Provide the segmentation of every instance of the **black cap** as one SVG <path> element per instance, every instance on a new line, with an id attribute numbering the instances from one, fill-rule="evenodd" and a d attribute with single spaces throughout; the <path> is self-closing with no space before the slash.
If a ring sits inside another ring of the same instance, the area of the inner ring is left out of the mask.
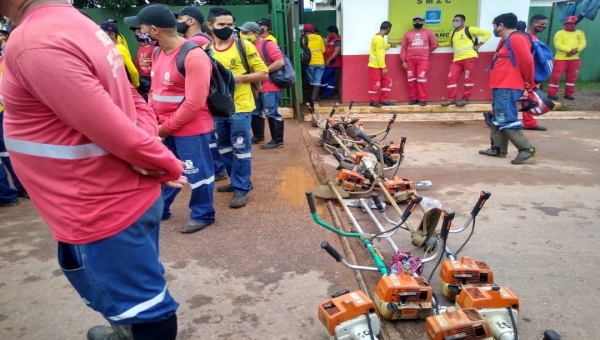
<path id="1" fill-rule="evenodd" d="M 117 25 L 116 25 L 115 21 L 111 20 L 106 20 L 100 23 L 100 28 L 104 31 L 110 32 L 114 32 L 115 34 L 119 34 L 119 30 Z"/>
<path id="2" fill-rule="evenodd" d="M 271 26 L 271 24 L 269 20 L 267 19 L 260 19 L 260 20 L 256 22 L 259 26 L 267 26 L 269 29 Z"/>
<path id="3" fill-rule="evenodd" d="M 158 27 L 163 28 L 174 28 L 177 26 L 175 17 L 170 9 L 166 6 L 158 4 L 150 5 L 144 8 L 135 16 L 129 17 L 125 17 L 124 20 L 125 24 L 129 26 L 135 26 L 140 24 L 144 24 Z"/>
<path id="4" fill-rule="evenodd" d="M 0 30 L 0 34 L 2 34 L 6 36 L 9 36 L 9 32 L 6 30 Z"/>
<path id="5" fill-rule="evenodd" d="M 199 24 L 203 24 L 204 22 L 204 16 L 202 12 L 198 9 L 197 8 L 192 6 L 187 6 L 189 7 L 185 7 L 178 12 L 174 12 L 175 16 L 177 17 L 181 15 L 187 15 L 199 22 Z"/>

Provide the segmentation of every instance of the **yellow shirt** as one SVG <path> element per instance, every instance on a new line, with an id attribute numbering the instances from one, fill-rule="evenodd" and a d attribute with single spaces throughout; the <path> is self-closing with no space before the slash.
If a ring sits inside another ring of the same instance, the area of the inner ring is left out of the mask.
<path id="1" fill-rule="evenodd" d="M 378 68 L 382 69 L 386 68 L 385 57 L 385 51 L 390 48 L 390 44 L 386 44 L 383 36 L 378 34 L 374 36 L 371 44 L 371 48 L 370 53 L 368 67 L 374 68 Z"/>
<path id="2" fill-rule="evenodd" d="M 308 42 L 308 47 L 311 52 L 311 59 L 308 65 L 324 65 L 325 63 L 324 57 L 323 55 L 326 49 L 323 39 L 320 35 L 313 33 L 309 33 L 311 34 L 307 34 Z"/>
<path id="3" fill-rule="evenodd" d="M 276 44 L 277 44 L 277 40 L 273 35 L 269 34 L 268 36 L 263 39 L 268 40 L 274 42 Z"/>
<path id="4" fill-rule="evenodd" d="M 139 77 L 139 73 L 134 63 L 127 47 L 120 43 L 117 43 L 116 46 L 117 49 L 121 55 L 124 61 L 125 66 L 130 77 L 132 85 L 136 88 L 140 87 Z"/>
<path id="5" fill-rule="evenodd" d="M 555 56 L 555 60 L 575 60 L 580 58 L 579 55 L 582 50 L 586 47 L 586 42 L 585 35 L 583 31 L 579 30 L 571 31 L 561 30 L 555 33 L 554 40 L 554 44 L 556 51 Z M 571 51 L 574 48 L 578 48 L 578 53 L 572 56 L 567 56 L 567 53 Z"/>
<path id="6" fill-rule="evenodd" d="M 124 35 L 119 34 L 118 33 L 117 38 L 118 43 L 120 43 L 124 45 L 127 50 L 129 50 L 128 45 L 126 39 L 122 36 Z"/>
<path id="7" fill-rule="evenodd" d="M 224 50 L 218 50 L 214 44 L 213 47 L 214 53 L 213 57 L 220 62 L 223 66 L 231 71 L 233 75 L 240 75 L 247 74 L 243 64 L 234 39 L 232 39 L 232 45 Z M 255 102 L 250 83 L 240 83 L 236 85 L 234 96 L 234 100 L 236 108 L 236 113 L 249 113 L 255 110 Z M 268 68 L 261 58 L 254 44 L 243 39 L 247 60 L 251 73 L 258 72 L 263 72 L 268 73 Z"/>
<path id="8" fill-rule="evenodd" d="M 441 47 L 447 47 L 452 46 L 454 51 L 454 57 L 453 61 L 458 61 L 478 57 L 477 51 L 473 48 L 474 44 L 473 40 L 468 38 L 465 32 L 466 28 L 463 28 L 462 30 L 455 32 L 452 41 L 443 42 L 438 45 Z M 475 27 L 470 26 L 469 31 L 470 35 L 474 38 L 478 36 L 482 36 L 481 43 L 487 42 L 491 35 L 490 31 L 485 30 Z"/>

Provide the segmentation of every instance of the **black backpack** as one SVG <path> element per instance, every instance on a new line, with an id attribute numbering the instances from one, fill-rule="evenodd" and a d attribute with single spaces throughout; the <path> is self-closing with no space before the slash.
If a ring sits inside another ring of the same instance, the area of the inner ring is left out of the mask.
<path id="1" fill-rule="evenodd" d="M 176 65 L 179 72 L 185 77 L 185 67 L 184 63 L 187 55 L 191 49 L 200 48 L 206 53 L 210 60 L 212 65 L 212 71 L 209 92 L 207 99 L 207 104 L 212 116 L 228 118 L 235 114 L 235 104 L 233 99 L 235 87 L 235 81 L 232 72 L 211 56 L 209 52 L 193 41 L 186 41 L 179 52 L 176 61 Z M 157 57 L 160 51 L 160 47 L 157 47 L 154 52 L 154 58 Z"/>
<path id="2" fill-rule="evenodd" d="M 300 47 L 302 50 L 300 61 L 302 66 L 305 66 L 309 65 L 311 58 L 312 54 L 309 48 L 308 47 L 308 38 L 306 34 L 302 34 L 300 37 Z"/>
<path id="3" fill-rule="evenodd" d="M 294 84 L 296 79 L 296 75 L 293 66 L 287 56 L 284 55 L 284 67 L 276 71 L 269 73 L 269 80 L 274 84 L 280 88 L 289 88 Z M 266 45 L 269 43 L 275 44 L 273 42 L 266 40 L 262 46 L 262 53 L 265 59 L 267 67 L 271 64 L 267 51 Z"/>
<path id="4" fill-rule="evenodd" d="M 467 26 L 463 29 L 465 29 L 465 34 L 469 40 L 470 39 L 474 44 L 474 46 L 479 44 L 478 36 L 477 38 L 476 36 L 474 40 L 472 36 L 470 33 L 469 26 Z M 453 39 L 456 29 L 452 32 L 450 40 L 451 44 Z"/>

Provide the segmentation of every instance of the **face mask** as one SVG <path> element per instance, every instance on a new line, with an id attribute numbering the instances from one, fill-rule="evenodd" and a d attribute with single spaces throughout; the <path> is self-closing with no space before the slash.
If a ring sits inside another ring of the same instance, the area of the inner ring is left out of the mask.
<path id="1" fill-rule="evenodd" d="M 422 23 L 413 23 L 413 27 L 416 29 L 418 29 L 422 28 L 424 24 Z"/>
<path id="2" fill-rule="evenodd" d="M 565 30 L 568 31 L 575 31 L 575 26 L 577 25 L 573 24 L 564 24 Z"/>
<path id="3" fill-rule="evenodd" d="M 186 22 L 177 22 L 177 32 L 183 34 L 187 31 L 189 27 Z"/>
<path id="4" fill-rule="evenodd" d="M 256 41 L 257 37 L 253 34 L 247 35 L 243 35 L 242 33 L 241 37 L 246 40 L 252 43 L 254 43 Z"/>
<path id="5" fill-rule="evenodd" d="M 457 29 L 462 26 L 461 22 L 453 22 L 452 25 L 455 29 Z"/>
<path id="6" fill-rule="evenodd" d="M 267 29 L 263 27 L 260 29 L 261 34 L 263 34 L 267 32 Z"/>
<path id="7" fill-rule="evenodd" d="M 215 36 L 216 37 L 221 40 L 227 40 L 231 37 L 233 33 L 233 29 L 229 27 L 225 27 L 218 29 L 214 29 L 213 32 Z"/>
<path id="8" fill-rule="evenodd" d="M 495 37 L 499 37 L 499 33 L 501 30 L 500 31 L 496 28 L 494 28 L 493 31 L 493 33 Z"/>
<path id="9" fill-rule="evenodd" d="M 143 42 L 147 40 L 140 35 L 136 35 L 136 40 L 139 42 Z"/>
<path id="10" fill-rule="evenodd" d="M 546 28 L 545 26 L 540 26 L 536 25 L 535 27 L 535 31 L 539 33 L 543 32 Z"/>

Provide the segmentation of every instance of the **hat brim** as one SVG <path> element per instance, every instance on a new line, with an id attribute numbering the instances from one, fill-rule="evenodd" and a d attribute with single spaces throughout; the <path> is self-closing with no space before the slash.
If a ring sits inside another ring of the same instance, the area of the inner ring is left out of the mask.
<path id="1" fill-rule="evenodd" d="M 181 15 L 182 15 L 180 11 L 173 11 L 174 16 L 177 18 Z"/>
<path id="2" fill-rule="evenodd" d="M 140 29 L 139 25 L 136 25 L 129 28 L 132 32 L 133 31 Z"/>
<path id="3" fill-rule="evenodd" d="M 143 23 L 138 17 L 139 16 L 132 16 L 130 17 L 125 17 L 124 19 L 124 23 L 128 26 L 137 26 Z"/>

